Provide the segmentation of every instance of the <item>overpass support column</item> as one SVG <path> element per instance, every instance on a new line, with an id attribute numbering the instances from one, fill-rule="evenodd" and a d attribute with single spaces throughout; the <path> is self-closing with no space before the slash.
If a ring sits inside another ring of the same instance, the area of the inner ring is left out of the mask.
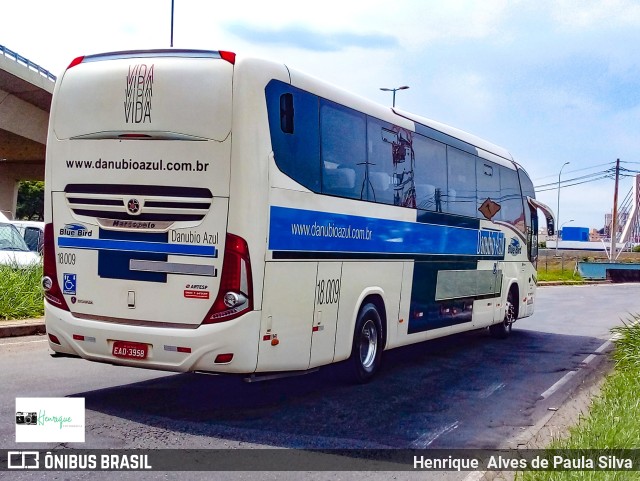
<path id="1" fill-rule="evenodd" d="M 15 170 L 10 164 L 0 163 L 0 212 L 1 212 L 10 219 L 14 219 L 16 210 L 18 189 L 19 186 L 18 181 L 15 177 Z"/>

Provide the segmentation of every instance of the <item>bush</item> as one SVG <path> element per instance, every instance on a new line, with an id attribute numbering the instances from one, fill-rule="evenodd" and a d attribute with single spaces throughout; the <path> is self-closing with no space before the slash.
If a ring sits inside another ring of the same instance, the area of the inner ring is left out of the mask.
<path id="1" fill-rule="evenodd" d="M 20 269 L 5 265 L 0 265 L 0 320 L 39 317 L 44 314 L 44 310 L 43 293 L 41 288 L 42 264 L 37 264 L 24 269 Z"/>

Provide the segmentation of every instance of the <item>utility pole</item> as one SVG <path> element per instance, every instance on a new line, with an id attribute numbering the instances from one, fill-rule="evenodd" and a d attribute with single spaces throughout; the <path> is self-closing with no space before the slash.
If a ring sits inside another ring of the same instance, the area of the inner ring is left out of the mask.
<path id="1" fill-rule="evenodd" d="M 620 161 L 618 158 L 616 162 L 615 185 L 613 211 L 611 233 L 610 261 L 614 262 L 616 259 L 617 241 L 617 237 L 618 221 L 617 223 L 618 212 L 617 208 L 618 202 L 618 193 L 619 175 Z"/>
<path id="2" fill-rule="evenodd" d="M 174 0 L 171 0 L 171 24 L 170 43 L 170 47 L 173 47 L 174 26 Z"/>
<path id="3" fill-rule="evenodd" d="M 561 187 L 560 183 L 561 175 L 562 171 L 566 165 L 571 164 L 567 160 L 562 166 L 559 173 L 558 178 L 557 206 L 556 215 L 556 239 L 555 256 L 558 257 L 558 250 L 560 238 L 560 191 Z"/>

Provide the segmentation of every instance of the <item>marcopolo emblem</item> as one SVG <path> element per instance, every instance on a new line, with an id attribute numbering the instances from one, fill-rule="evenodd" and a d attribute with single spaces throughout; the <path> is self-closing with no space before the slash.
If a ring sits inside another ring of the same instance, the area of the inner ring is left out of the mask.
<path id="1" fill-rule="evenodd" d="M 140 211 L 140 202 L 137 198 L 132 198 L 128 200 L 127 205 L 127 209 L 129 213 L 133 215 L 137 215 Z"/>

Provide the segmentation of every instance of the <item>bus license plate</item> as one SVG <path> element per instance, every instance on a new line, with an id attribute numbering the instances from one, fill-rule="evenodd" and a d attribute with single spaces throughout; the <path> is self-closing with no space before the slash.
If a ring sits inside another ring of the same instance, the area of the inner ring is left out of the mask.
<path id="1" fill-rule="evenodd" d="M 148 352 L 148 345 L 146 344 L 126 341 L 115 341 L 112 349 L 112 353 L 115 357 L 131 359 L 146 359 Z"/>

